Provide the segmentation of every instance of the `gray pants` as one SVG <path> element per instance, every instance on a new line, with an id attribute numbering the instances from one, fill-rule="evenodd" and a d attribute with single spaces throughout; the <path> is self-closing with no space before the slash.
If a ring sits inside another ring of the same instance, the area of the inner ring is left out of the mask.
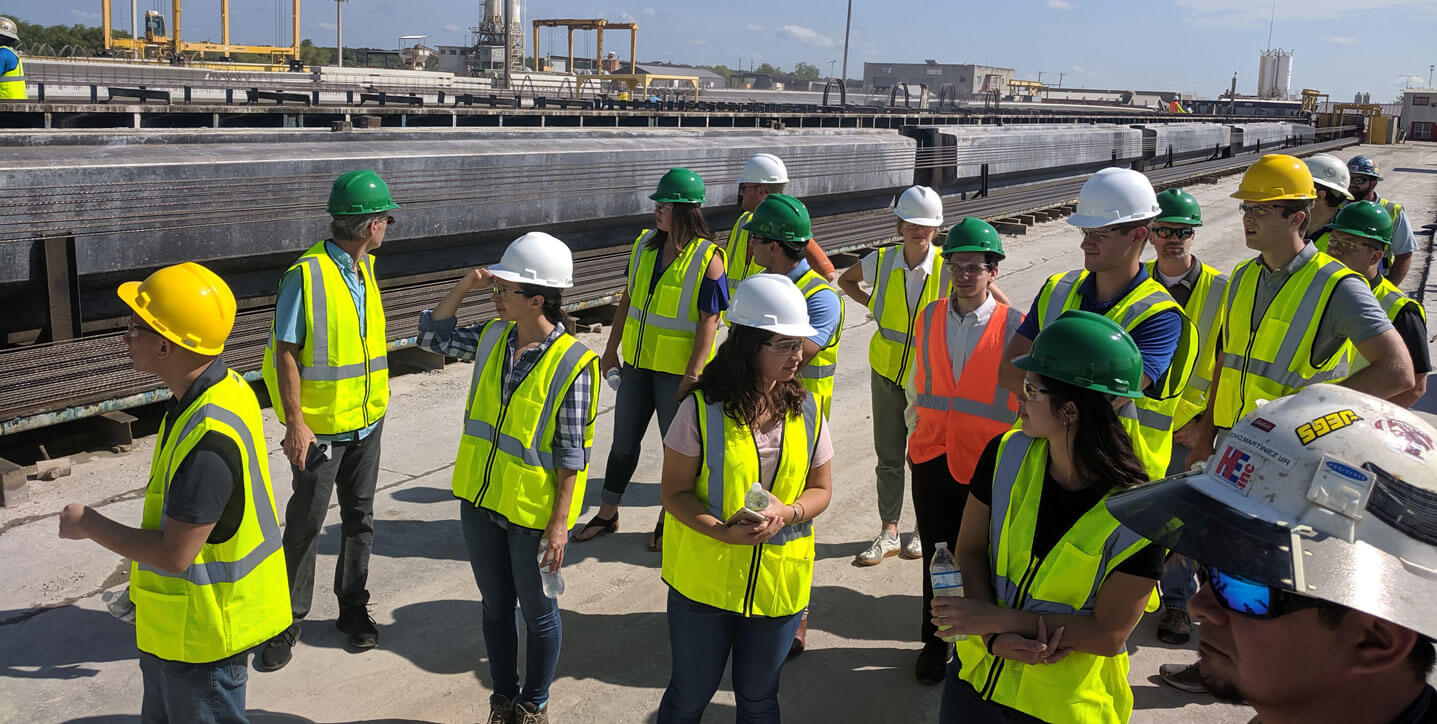
<path id="1" fill-rule="evenodd" d="M 883 523 L 897 523 L 900 519 L 904 490 L 907 429 L 904 414 L 907 402 L 904 388 L 870 369 L 872 408 L 873 438 L 877 460 L 876 471 L 878 509 Z"/>

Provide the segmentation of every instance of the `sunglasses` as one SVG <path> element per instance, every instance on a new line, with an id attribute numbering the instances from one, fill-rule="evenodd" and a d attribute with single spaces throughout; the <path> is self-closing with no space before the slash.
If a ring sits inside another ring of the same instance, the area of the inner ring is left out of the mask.
<path id="1" fill-rule="evenodd" d="M 1261 619 L 1274 619 L 1304 609 L 1322 606 L 1327 602 L 1224 573 L 1213 566 L 1200 569 L 1199 577 L 1213 592 L 1219 604 L 1228 611 L 1250 618 Z"/>
<path id="2" fill-rule="evenodd" d="M 147 333 L 163 337 L 160 333 L 147 325 L 137 324 L 132 320 L 128 324 L 126 330 L 126 335 L 132 339 L 137 339 L 142 331 Z"/>
<path id="3" fill-rule="evenodd" d="M 1152 232 L 1161 239 L 1169 239 L 1176 238 L 1180 240 L 1186 240 L 1193 237 L 1196 232 L 1190 228 L 1177 228 L 1155 227 Z"/>
<path id="4" fill-rule="evenodd" d="M 504 297 L 506 298 L 518 296 L 523 297 L 531 296 L 524 294 L 522 288 L 513 288 L 504 286 L 496 283 L 491 288 L 491 294 L 495 297 Z"/>
<path id="5" fill-rule="evenodd" d="M 1105 241 L 1116 236 L 1129 234 L 1136 230 L 1140 226 L 1121 226 L 1119 227 L 1082 228 L 1081 232 L 1084 237 L 1092 239 L 1096 241 Z"/>
<path id="6" fill-rule="evenodd" d="M 1377 179 L 1372 177 L 1353 175 L 1350 180 L 1352 184 L 1361 185 L 1365 185 L 1370 183 L 1374 183 Z"/>
<path id="7" fill-rule="evenodd" d="M 1026 379 L 1023 382 L 1023 394 L 1025 398 L 1030 400 L 1035 398 L 1040 395 L 1045 395 L 1051 393 L 1050 389 L 1041 388 L 1035 385 Z"/>
<path id="8" fill-rule="evenodd" d="M 1276 207 L 1268 205 L 1250 204 L 1243 203 L 1239 204 L 1239 212 L 1245 216 L 1250 215 L 1259 218 L 1265 216 L 1274 211 Z"/>
<path id="9" fill-rule="evenodd" d="M 996 266 L 988 263 L 983 263 L 961 264 L 951 263 L 946 266 L 954 276 L 975 276 L 985 271 L 991 271 Z"/>
<path id="10" fill-rule="evenodd" d="M 768 347 L 781 355 L 790 356 L 801 351 L 803 340 L 796 339 L 779 342 L 763 342 L 763 346 Z"/>

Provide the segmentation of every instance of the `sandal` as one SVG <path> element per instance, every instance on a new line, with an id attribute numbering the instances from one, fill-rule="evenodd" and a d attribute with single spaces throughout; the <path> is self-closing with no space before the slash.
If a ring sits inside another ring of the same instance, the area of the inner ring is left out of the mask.
<path id="1" fill-rule="evenodd" d="M 662 512 L 647 545 L 647 549 L 652 552 L 662 552 L 664 523 L 664 515 Z"/>
<path id="2" fill-rule="evenodd" d="M 611 517 L 606 519 L 596 515 L 588 521 L 578 533 L 573 536 L 574 542 L 585 542 L 607 534 L 616 532 L 618 528 L 618 514 L 616 513 Z M 588 534 L 591 529 L 598 529 L 596 533 Z"/>

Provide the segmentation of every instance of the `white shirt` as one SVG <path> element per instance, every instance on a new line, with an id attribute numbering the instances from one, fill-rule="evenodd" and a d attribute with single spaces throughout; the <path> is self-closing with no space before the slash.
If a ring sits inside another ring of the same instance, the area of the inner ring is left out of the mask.
<path id="1" fill-rule="evenodd" d="M 993 296 L 989 294 L 976 310 L 965 315 L 960 313 L 957 305 L 950 300 L 945 322 L 945 342 L 952 366 L 953 380 L 959 380 L 967 363 L 983 335 L 997 305 Z M 916 427 L 918 416 L 916 405 L 917 391 L 915 379 L 916 364 L 905 382 L 907 405 L 905 409 L 905 422 L 910 435 Z"/>
<path id="2" fill-rule="evenodd" d="M 927 254 L 920 264 L 915 267 L 907 267 L 906 262 L 906 256 L 903 256 L 905 283 L 908 299 L 915 300 L 920 297 L 929 275 L 933 267 L 933 262 L 939 251 L 936 245 L 930 243 Z M 862 281 L 871 289 L 876 283 L 878 253 L 876 249 L 861 260 Z M 902 254 L 902 246 L 894 248 L 896 252 Z"/>

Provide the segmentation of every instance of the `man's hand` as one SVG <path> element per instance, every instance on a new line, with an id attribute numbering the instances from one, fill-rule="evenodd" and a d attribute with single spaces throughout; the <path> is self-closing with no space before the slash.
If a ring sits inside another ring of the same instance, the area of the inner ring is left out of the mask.
<path id="1" fill-rule="evenodd" d="M 301 470 L 305 470 L 305 464 L 309 448 L 317 442 L 316 437 L 302 419 L 294 419 L 289 422 L 282 444 L 282 448 L 287 459 L 296 467 Z"/>
<path id="2" fill-rule="evenodd" d="M 63 539 L 70 539 L 81 540 L 89 537 L 84 521 L 87 510 L 87 506 L 77 503 L 66 504 L 59 516 L 59 536 Z"/>

